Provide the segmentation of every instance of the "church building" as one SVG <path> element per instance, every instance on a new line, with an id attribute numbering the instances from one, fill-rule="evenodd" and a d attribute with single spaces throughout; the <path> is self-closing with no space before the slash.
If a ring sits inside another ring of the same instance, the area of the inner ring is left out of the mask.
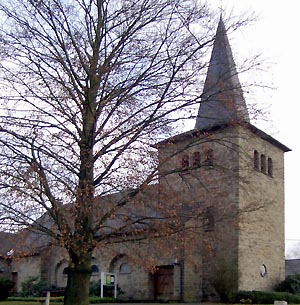
<path id="1" fill-rule="evenodd" d="M 122 244 L 117 245 L 114 252 L 95 251 L 92 266 L 92 281 L 99 281 L 101 271 L 115 273 L 123 299 L 150 300 L 167 300 L 189 302 L 215 299 L 222 293 L 219 289 L 220 281 L 228 283 L 233 290 L 256 290 L 271 291 L 276 283 L 285 278 L 284 235 L 284 153 L 290 149 L 266 133 L 251 124 L 247 108 L 233 58 L 225 27 L 221 17 L 218 25 L 209 66 L 194 129 L 165 140 L 156 145 L 160 164 L 158 184 L 149 186 L 149 192 L 155 192 L 166 201 L 172 200 L 183 206 L 200 205 L 202 210 L 202 224 L 197 232 L 180 249 L 169 246 L 169 251 L 162 254 L 156 252 L 152 259 L 155 267 L 154 273 L 142 267 L 130 258 L 130 254 Z M 0 276 L 10 276 L 16 283 L 15 292 L 20 292 L 22 283 L 30 276 L 36 276 L 44 280 L 50 285 L 61 288 L 66 287 L 68 260 L 65 251 L 57 246 L 53 247 L 47 237 L 28 232 L 14 235 L 0 232 Z M 8 250 L 16 248 L 19 239 L 35 250 L 31 254 L 15 260 Z M 191 220 L 186 226 L 193 225 Z M 142 244 L 139 251 L 143 251 Z"/>

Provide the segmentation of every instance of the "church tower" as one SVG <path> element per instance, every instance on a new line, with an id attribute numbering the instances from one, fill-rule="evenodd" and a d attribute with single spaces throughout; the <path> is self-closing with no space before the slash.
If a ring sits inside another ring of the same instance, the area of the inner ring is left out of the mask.
<path id="1" fill-rule="evenodd" d="M 213 299 L 218 293 L 218 281 L 232 281 L 232 290 L 271 290 L 277 282 L 284 279 L 285 270 L 284 245 L 284 153 L 290 149 L 250 123 L 249 115 L 236 69 L 223 20 L 220 18 L 216 34 L 209 66 L 194 130 L 178 135 L 159 144 L 159 159 L 161 163 L 160 184 L 166 198 L 171 198 L 187 206 L 196 205 L 202 207 L 199 221 L 201 233 L 194 241 L 192 250 L 187 248 L 181 259 L 185 261 L 183 273 L 184 300 Z M 188 262 L 188 252 L 191 252 L 198 257 L 198 261 Z"/>

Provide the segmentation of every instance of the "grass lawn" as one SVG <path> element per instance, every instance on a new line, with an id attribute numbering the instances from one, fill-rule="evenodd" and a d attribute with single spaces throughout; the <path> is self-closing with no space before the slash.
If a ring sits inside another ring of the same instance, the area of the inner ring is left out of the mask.
<path id="1" fill-rule="evenodd" d="M 8 299 L 4 301 L 0 301 L 0 305 L 38 305 L 40 304 L 39 299 L 41 298 L 35 297 L 27 297 L 29 298 L 21 297 L 9 297 Z M 111 298 L 105 298 L 100 300 L 100 298 L 98 297 L 90 297 L 90 304 L 109 303 L 115 303 L 115 300 Z M 51 298 L 50 299 L 50 305 L 63 305 L 63 297 L 53 297 Z"/>
<path id="2" fill-rule="evenodd" d="M 0 302 L 0 305 L 38 305 L 41 303 L 37 301 L 6 301 L 8 300 Z M 61 305 L 64 303 L 53 302 L 52 303 L 50 299 L 50 304 L 53 305 Z"/>
<path id="3" fill-rule="evenodd" d="M 41 298 L 28 297 L 27 299 L 23 297 L 9 297 L 8 299 L 4 301 L 0 301 L 0 305 L 38 305 L 40 304 L 39 299 Z M 63 301 L 62 303 L 63 298 L 61 297 L 60 297 L 55 300 L 55 298 L 51 299 L 53 300 L 50 299 L 50 304 L 53 305 L 63 305 Z"/>

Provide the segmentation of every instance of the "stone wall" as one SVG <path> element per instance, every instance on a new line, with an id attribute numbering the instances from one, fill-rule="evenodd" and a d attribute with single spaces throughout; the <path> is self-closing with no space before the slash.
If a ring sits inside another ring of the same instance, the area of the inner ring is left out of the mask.
<path id="1" fill-rule="evenodd" d="M 16 292 L 21 292 L 22 288 L 22 283 L 28 280 L 29 277 L 36 277 L 40 278 L 41 272 L 41 257 L 37 255 L 33 256 L 31 256 L 20 258 L 14 258 L 11 264 L 11 272 L 13 276 L 13 279 L 16 283 L 15 288 L 14 288 Z"/>
<path id="2" fill-rule="evenodd" d="M 242 129 L 241 134 L 241 146 L 248 158 L 244 158 L 240 157 L 240 206 L 241 214 L 239 226 L 239 270 L 240 274 L 239 289 L 256 290 L 271 290 L 277 282 L 284 279 L 284 265 L 285 263 L 284 252 L 284 166 L 283 151 L 270 143 Z M 266 160 L 272 158 L 272 173 L 268 173 L 267 169 L 263 173 L 259 163 L 258 169 L 254 169 L 254 151 L 258 152 L 260 162 L 261 155 L 266 156 Z"/>
<path id="3" fill-rule="evenodd" d="M 186 252 L 194 250 L 196 244 L 198 248 L 198 253 L 191 255 L 199 261 L 195 264 L 185 264 L 185 284 L 184 288 L 185 300 L 200 300 L 202 297 L 206 299 L 214 299 L 216 294 L 212 286 L 212 274 L 219 264 L 237 265 L 238 255 L 238 224 L 237 220 L 238 210 L 239 179 L 238 172 L 238 134 L 234 128 L 229 128 L 210 135 L 206 134 L 201 136 L 190 137 L 177 142 L 168 144 L 160 149 L 161 177 L 160 181 L 162 192 L 165 192 L 164 198 L 172 198 L 169 200 L 176 200 L 191 209 L 197 207 L 197 219 L 201 237 L 196 239 L 192 250 L 190 245 L 186 247 Z M 193 158 L 199 151 L 201 160 L 200 164 L 194 166 Z M 189 156 L 189 167 L 180 169 L 183 159 Z M 212 150 L 212 164 L 207 163 L 206 156 L 208 150 Z M 173 168 L 178 170 L 172 173 Z M 237 278 L 233 281 L 238 283 Z"/>

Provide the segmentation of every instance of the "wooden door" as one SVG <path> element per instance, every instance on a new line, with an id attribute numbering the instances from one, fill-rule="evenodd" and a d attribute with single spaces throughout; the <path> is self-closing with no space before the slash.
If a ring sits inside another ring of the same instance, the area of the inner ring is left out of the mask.
<path id="1" fill-rule="evenodd" d="M 12 274 L 12 281 L 15 283 L 13 288 L 12 291 L 14 292 L 18 292 L 18 273 L 15 271 L 13 271 Z"/>
<path id="2" fill-rule="evenodd" d="M 165 300 L 165 301 L 174 299 L 173 298 L 174 292 L 174 281 L 173 277 L 174 273 L 174 266 L 160 266 L 156 272 L 154 276 L 154 296 L 156 300 Z"/>

